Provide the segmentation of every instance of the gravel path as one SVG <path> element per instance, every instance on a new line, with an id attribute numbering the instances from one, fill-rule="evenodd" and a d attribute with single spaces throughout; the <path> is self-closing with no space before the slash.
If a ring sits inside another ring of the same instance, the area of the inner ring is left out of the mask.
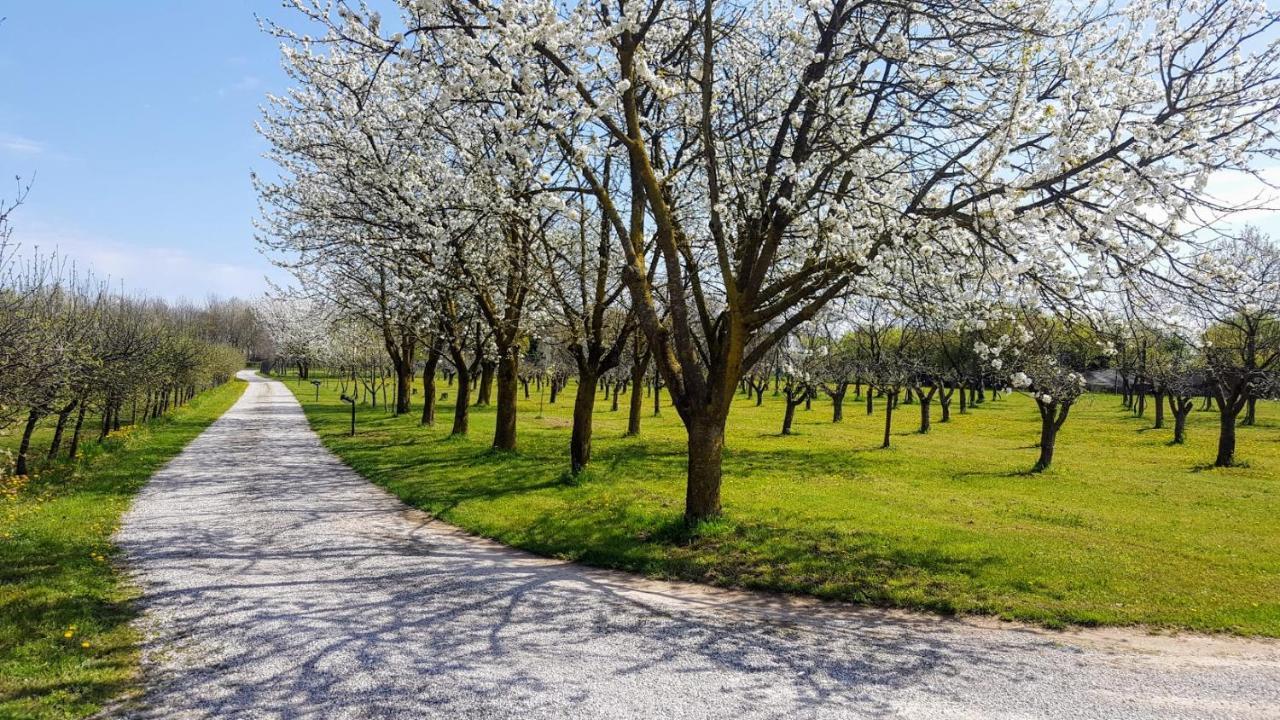
<path id="1" fill-rule="evenodd" d="M 141 718 L 806 718 L 1280 718 L 1280 644 L 1195 637 L 1159 638 L 1122 632 L 1053 633 L 985 620 L 960 621 L 652 581 L 535 557 L 468 536 L 407 507 L 353 472 L 323 448 L 287 387 L 249 375 L 251 383 L 242 399 L 155 477 L 138 499 L 118 536 L 144 590 L 144 697 L 118 714 Z"/>

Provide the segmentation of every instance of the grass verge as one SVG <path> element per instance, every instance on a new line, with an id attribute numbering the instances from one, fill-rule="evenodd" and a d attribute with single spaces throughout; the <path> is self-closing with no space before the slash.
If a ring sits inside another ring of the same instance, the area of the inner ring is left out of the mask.
<path id="1" fill-rule="evenodd" d="M 844 423 L 834 424 L 826 400 L 798 412 L 793 436 L 779 435 L 783 404 L 767 394 L 762 407 L 739 397 L 730 419 L 724 466 L 724 518 L 690 533 L 681 526 L 684 466 L 684 433 L 671 407 L 654 419 L 648 398 L 641 436 L 625 437 L 627 398 L 616 413 L 605 399 L 597 400 L 594 456 L 588 477 L 565 481 L 573 387 L 553 406 L 535 392 L 519 408 L 519 453 L 490 452 L 493 409 L 475 408 L 469 439 L 448 439 L 450 403 L 442 403 L 438 427 L 419 427 L 417 412 L 399 418 L 361 405 L 357 437 L 346 437 L 348 412 L 333 381 L 322 387 L 317 402 L 312 386 L 289 379 L 313 426 L 330 448 L 358 471 L 408 502 L 469 531 L 538 553 L 663 577 L 948 613 L 982 613 L 1047 625 L 1130 625 L 1280 637 L 1280 404 L 1262 403 L 1257 427 L 1240 428 L 1239 453 L 1248 466 L 1207 470 L 1216 437 L 1216 413 L 1196 411 L 1190 418 L 1186 445 L 1170 445 L 1171 432 L 1123 410 L 1114 395 L 1083 397 L 1060 434 L 1054 468 L 1040 475 L 1026 473 L 1035 460 L 1039 418 L 1030 399 L 1017 395 L 991 402 L 941 425 L 936 405 L 932 433 L 916 433 L 917 406 L 900 406 L 891 449 L 878 449 L 883 420 L 879 400 L 871 417 L 859 402 L 847 402 Z"/>
<path id="2" fill-rule="evenodd" d="M 138 673 L 138 639 L 131 625 L 135 592 L 115 563 L 116 551 L 110 539 L 135 494 L 153 474 L 234 403 L 246 386 L 237 380 L 198 395 L 191 403 L 158 420 L 113 434 L 99 446 L 93 444 L 78 463 L 48 466 L 25 482 L 15 478 L 1 480 L 0 523 L 0 718 L 81 718 L 97 712 L 105 702 L 133 689 Z"/>

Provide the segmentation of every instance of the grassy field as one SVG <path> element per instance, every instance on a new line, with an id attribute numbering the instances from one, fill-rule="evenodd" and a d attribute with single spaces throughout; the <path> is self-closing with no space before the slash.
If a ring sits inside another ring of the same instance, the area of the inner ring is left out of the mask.
<path id="1" fill-rule="evenodd" d="M 149 477 L 230 406 L 241 394 L 246 384 L 235 381 L 199 395 L 190 404 L 158 420 L 113 434 L 99 446 L 90 435 L 84 458 L 74 465 L 53 465 L 34 472 L 29 481 L 0 480 L 0 718 L 80 718 L 98 711 L 104 702 L 129 690 L 137 679 L 137 636 L 131 627 L 133 591 L 115 564 L 115 550 L 110 539 L 132 498 Z M 37 456 L 43 457 L 50 431 L 41 428 L 36 437 Z M 0 447 L 16 447 L 17 437 L 0 436 Z"/>
<path id="2" fill-rule="evenodd" d="M 1194 412 L 1185 446 L 1170 446 L 1171 430 L 1150 430 L 1151 420 L 1131 417 L 1113 395 L 1084 396 L 1060 435 L 1054 468 L 1044 474 L 1025 474 L 1036 458 L 1039 420 L 1031 400 L 1017 395 L 990 402 L 924 435 L 914 433 L 918 410 L 901 405 L 891 450 L 878 449 L 882 415 L 867 418 L 860 403 L 848 403 L 843 424 L 833 425 L 825 399 L 798 413 L 794 436 L 779 436 L 783 402 L 767 395 L 761 408 L 740 397 L 730 419 L 725 460 L 724 518 L 691 534 L 682 529 L 683 435 L 673 408 L 654 419 L 648 399 L 641 437 L 624 438 L 626 398 L 619 413 L 597 401 L 594 462 L 586 478 L 572 483 L 565 477 L 573 387 L 540 414 L 538 392 L 520 406 L 520 451 L 513 455 L 489 451 L 493 409 L 474 409 L 469 439 L 449 439 L 448 400 L 437 428 L 419 428 L 416 412 L 400 418 L 361 406 L 358 436 L 347 438 L 347 407 L 339 402 L 337 384 L 326 384 L 317 403 L 311 386 L 289 380 L 325 443 L 359 471 L 407 501 L 467 530 L 542 554 L 664 577 L 690 579 L 721 585 L 814 594 L 819 597 L 953 613 L 986 613 L 1049 625 L 1132 624 L 1280 637 L 1280 404 L 1261 404 L 1258 426 L 1240 430 L 1239 455 L 1248 466 L 1211 470 L 1217 415 Z"/>

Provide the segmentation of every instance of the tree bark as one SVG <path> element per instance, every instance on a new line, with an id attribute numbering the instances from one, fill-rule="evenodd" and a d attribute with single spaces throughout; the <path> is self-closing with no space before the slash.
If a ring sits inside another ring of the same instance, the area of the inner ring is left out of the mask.
<path id="1" fill-rule="evenodd" d="M 81 402 L 77 415 L 77 419 L 73 431 L 72 439 L 69 447 L 67 457 L 71 460 L 75 459 L 78 449 L 88 404 L 87 400 Z"/>
<path id="2" fill-rule="evenodd" d="M 396 385 L 395 415 L 407 414 L 411 408 L 411 398 L 413 382 L 415 372 L 414 365 L 414 357 L 411 350 L 403 354 L 399 362 L 395 363 Z"/>
<path id="3" fill-rule="evenodd" d="M 1188 398 L 1175 397 L 1173 393 L 1167 394 L 1170 410 L 1174 417 L 1174 431 L 1173 444 L 1183 444 L 1185 441 L 1185 428 L 1187 416 L 1193 405 L 1193 401 Z"/>
<path id="4" fill-rule="evenodd" d="M 1164 425 L 1164 406 L 1163 402 L 1164 396 L 1164 391 L 1158 390 L 1153 393 L 1154 418 L 1153 423 L 1153 429 L 1163 429 Z"/>
<path id="5" fill-rule="evenodd" d="M 590 461 L 593 424 L 593 415 L 595 403 L 595 387 L 597 379 L 589 369 L 579 369 L 579 382 L 574 405 L 570 446 L 571 472 L 575 475 L 579 474 Z"/>
<path id="6" fill-rule="evenodd" d="M 481 371 L 475 404 L 477 407 L 490 405 L 492 400 L 492 390 L 495 371 L 495 363 L 489 360 L 481 361 Z"/>
<path id="7" fill-rule="evenodd" d="M 633 361 L 631 371 L 631 378 L 629 404 L 628 427 L 626 433 L 629 437 L 640 434 L 641 424 L 641 414 L 643 406 L 643 396 L 642 389 L 645 385 L 644 379 L 650 359 L 650 354 L 646 352 L 643 356 L 642 362 Z"/>
<path id="8" fill-rule="evenodd" d="M 1219 398 L 1220 424 L 1219 441 L 1214 466 L 1219 467 L 1228 467 L 1233 465 L 1235 461 L 1236 437 L 1236 419 L 1240 411 L 1240 405 L 1233 402 L 1224 402 Z"/>
<path id="9" fill-rule="evenodd" d="M 434 426 L 436 411 L 436 371 L 439 360 L 438 353 L 430 352 L 426 358 L 423 373 L 423 406 L 421 420 L 421 424 L 427 426 Z"/>
<path id="10" fill-rule="evenodd" d="M 23 476 L 29 474 L 28 457 L 32 436 L 35 428 L 41 416 L 36 409 L 30 409 L 21 439 L 16 459 L 15 468 L 16 475 Z"/>
<path id="11" fill-rule="evenodd" d="M 465 436 L 469 432 L 470 379 L 470 371 L 461 352 L 450 349 L 455 366 L 456 380 L 457 386 L 455 396 L 454 419 L 451 434 Z"/>
<path id="12" fill-rule="evenodd" d="M 1042 420 L 1039 457 L 1032 471 L 1040 472 L 1049 468 L 1052 462 L 1056 443 L 1056 435 L 1066 420 L 1070 408 L 1070 404 L 1046 403 L 1037 400 L 1037 404 Z"/>
<path id="13" fill-rule="evenodd" d="M 722 464 L 725 418 L 712 417 L 697 418 L 687 425 L 688 435 L 688 455 L 685 518 L 686 523 L 691 524 L 718 516 L 721 510 L 720 495 L 722 476 Z"/>
<path id="14" fill-rule="evenodd" d="M 58 417 L 53 436 L 46 458 L 50 461 L 55 459 L 61 446 L 63 436 L 66 425 L 70 415 L 78 404 L 78 400 L 73 400 L 58 413 Z"/>
<path id="15" fill-rule="evenodd" d="M 783 435 L 792 435 L 791 431 L 795 410 L 801 403 L 805 402 L 808 395 L 807 390 L 803 390 L 795 391 L 790 387 L 783 392 L 785 406 L 784 417 L 781 433 Z"/>
<path id="16" fill-rule="evenodd" d="M 496 420 L 493 448 L 500 450 L 513 451 L 517 449 L 517 430 L 518 374 L 518 357 L 513 347 L 502 352 L 498 362 L 497 373 L 497 397 Z"/>
<path id="17" fill-rule="evenodd" d="M 884 424 L 882 448 L 889 448 L 891 440 L 891 428 L 893 411 L 896 404 L 896 391 L 891 391 L 885 394 L 885 420 Z"/>
<path id="18" fill-rule="evenodd" d="M 1040 451 L 1038 460 L 1033 468 L 1033 472 L 1040 472 L 1050 467 L 1055 449 L 1057 429 L 1054 422 L 1052 413 L 1041 410 L 1042 424 L 1039 447 Z"/>

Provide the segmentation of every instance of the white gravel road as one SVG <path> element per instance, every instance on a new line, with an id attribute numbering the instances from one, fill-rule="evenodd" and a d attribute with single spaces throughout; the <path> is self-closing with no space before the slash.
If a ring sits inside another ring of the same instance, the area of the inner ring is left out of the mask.
<path id="1" fill-rule="evenodd" d="M 346 467 L 323 448 L 287 387 L 252 376 L 244 397 L 150 482 L 127 517 L 118 537 L 144 591 L 144 695 L 115 715 L 143 718 L 1078 718 L 1280 718 L 1280 644 L 1196 637 L 1159 638 L 1124 632 L 1055 633 L 984 620 L 962 621 L 651 581 L 535 557 L 468 536 L 405 506 Z"/>

